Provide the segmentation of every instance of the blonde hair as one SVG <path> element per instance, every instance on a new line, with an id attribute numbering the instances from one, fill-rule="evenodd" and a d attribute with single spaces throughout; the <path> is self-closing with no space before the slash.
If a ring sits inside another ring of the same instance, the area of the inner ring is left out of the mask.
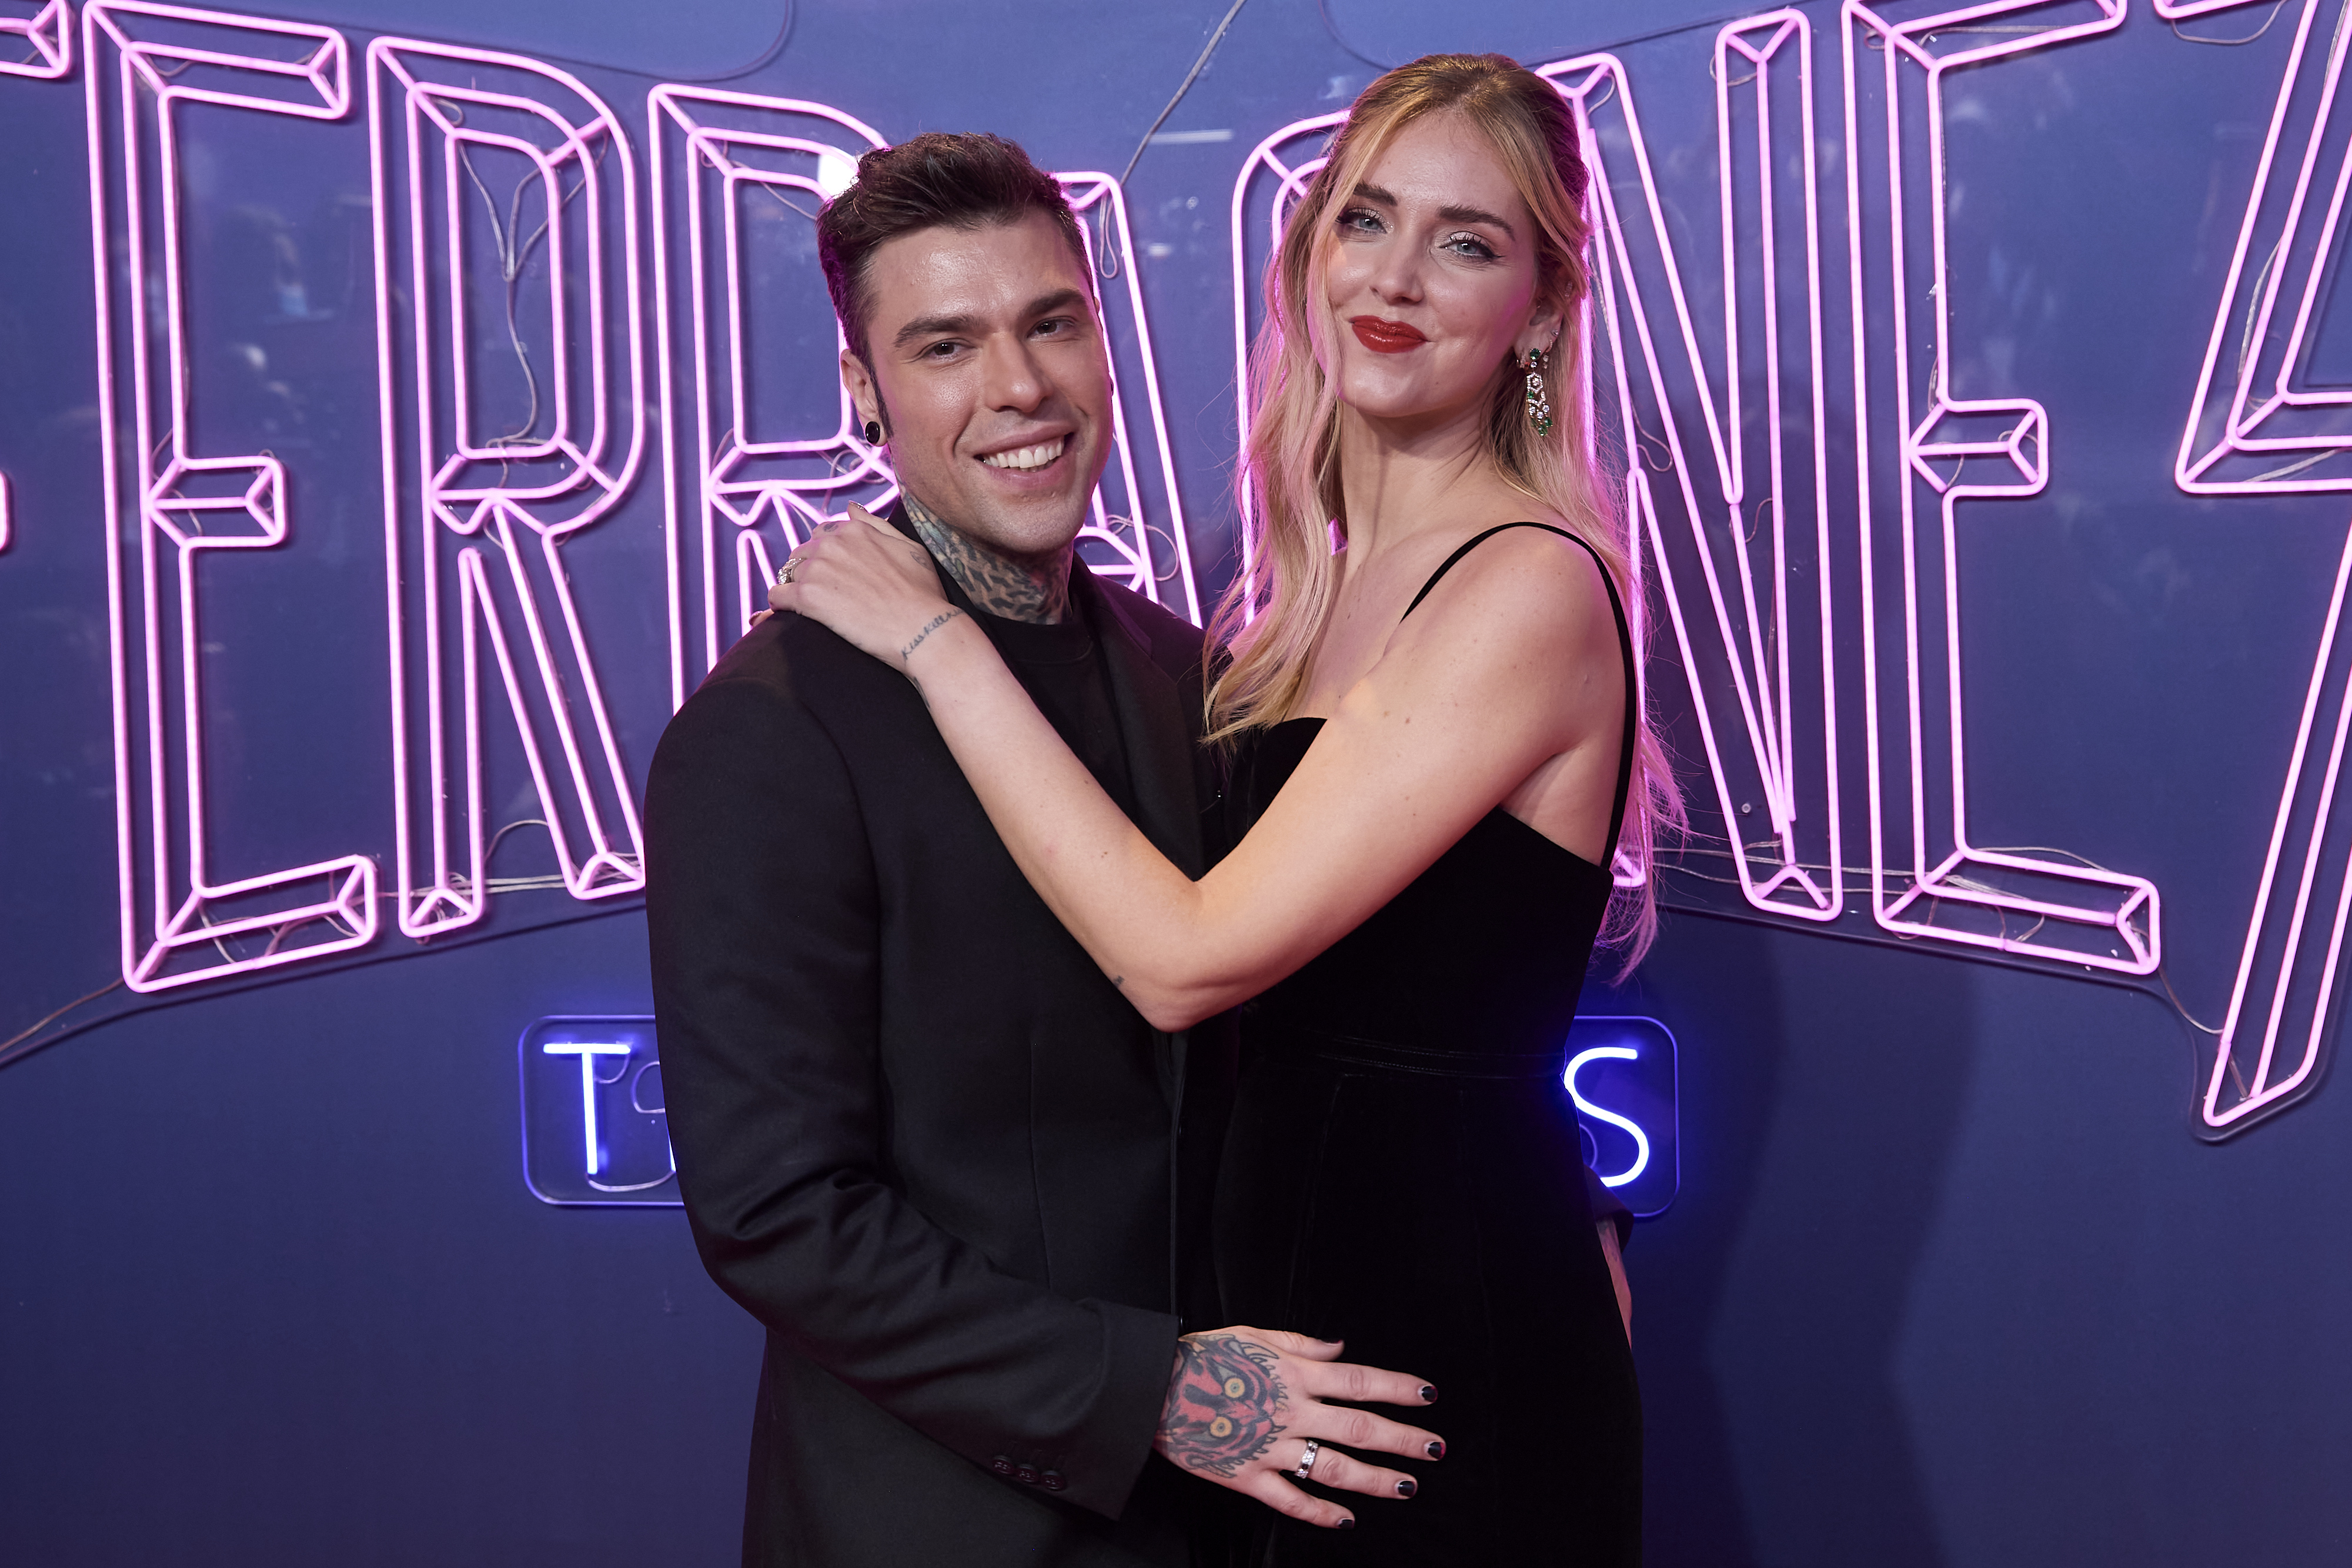
<path id="1" fill-rule="evenodd" d="M 1404 127 L 1436 112 L 1460 113 L 1482 132 L 1535 219 L 1538 298 L 1555 300 L 1571 328 L 1587 298 L 1585 200 L 1588 176 L 1570 109 L 1550 83 L 1504 56 L 1430 55 L 1385 73 L 1360 95 L 1289 221 L 1265 276 L 1265 319 L 1251 354 L 1255 406 L 1241 467 L 1244 524 L 1253 549 L 1210 622 L 1210 643 L 1233 653 L 1206 696 L 1209 737 L 1224 742 L 1287 716 L 1298 700 L 1312 652 L 1338 589 L 1329 529 L 1347 529 L 1339 474 L 1339 400 L 1323 370 L 1320 275 L 1339 208 Z M 1527 415 L 1519 379 L 1498 366 L 1486 424 L 1490 457 L 1502 478 L 1593 548 L 1631 612 L 1633 606 L 1622 523 L 1590 443 L 1579 331 L 1564 330 L 1545 382 L 1555 410 L 1551 434 L 1539 435 Z M 1646 870 L 1659 826 L 1682 821 L 1679 800 L 1664 752 L 1635 690 L 1634 756 L 1620 847 Z M 1629 971 L 1651 943 L 1657 922 L 1650 876 L 1637 888 L 1617 890 L 1601 939 L 1622 950 Z"/>

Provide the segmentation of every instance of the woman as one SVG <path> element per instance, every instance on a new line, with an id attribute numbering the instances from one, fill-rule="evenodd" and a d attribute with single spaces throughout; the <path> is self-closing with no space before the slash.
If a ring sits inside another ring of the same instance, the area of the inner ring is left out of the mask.
<path id="1" fill-rule="evenodd" d="M 1218 1260 L 1231 1317 L 1346 1342 L 1351 1362 L 1415 1369 L 1444 1392 L 1445 1460 L 1418 1467 L 1406 1503 L 1354 1510 L 1357 1530 L 1320 1480 L 1346 1480 L 1355 1461 L 1326 1449 L 1310 1481 L 1255 1526 L 1254 1563 L 1631 1563 L 1639 1557 L 1639 1410 L 1633 1367 L 1560 1080 L 1564 1040 L 1596 937 L 1638 958 L 1654 924 L 1645 890 L 1613 897 L 1609 865 L 1621 846 L 1645 859 L 1653 820 L 1675 810 L 1669 779 L 1637 706 L 1622 549 L 1576 402 L 1574 315 L 1585 298 L 1585 172 L 1568 110 L 1549 85 L 1501 56 L 1425 57 L 1368 88 L 1293 216 L 1271 270 L 1247 471 L 1256 499 L 1258 547 L 1211 628 L 1234 653 L 1210 695 L 1212 734 L 1232 748 L 1238 844 L 1204 879 L 1189 882 L 1135 830 L 1035 711 L 981 631 L 946 608 L 928 557 L 887 530 L 845 528 L 812 542 L 773 597 L 909 673 L 1024 875 L 1147 1018 L 1171 1030 L 1243 1002 L 1245 1071 L 1220 1178 Z"/>

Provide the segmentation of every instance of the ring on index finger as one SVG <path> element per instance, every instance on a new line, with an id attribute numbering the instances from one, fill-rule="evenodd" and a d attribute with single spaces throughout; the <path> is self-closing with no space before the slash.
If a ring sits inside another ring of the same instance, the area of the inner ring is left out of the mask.
<path id="1" fill-rule="evenodd" d="M 1304 1480 L 1311 1479 L 1311 1473 L 1319 1452 L 1319 1441 L 1312 1438 L 1307 1440 L 1302 1458 L 1292 1473 L 1297 1479 Z"/>
<path id="2" fill-rule="evenodd" d="M 801 562 L 801 558 L 795 555 L 787 558 L 779 570 L 776 580 L 779 585 L 790 584 L 793 580 L 793 570 Z"/>

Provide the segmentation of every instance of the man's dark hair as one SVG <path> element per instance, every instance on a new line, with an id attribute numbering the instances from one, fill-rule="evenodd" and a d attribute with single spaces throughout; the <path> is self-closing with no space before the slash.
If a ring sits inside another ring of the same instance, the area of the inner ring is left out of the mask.
<path id="1" fill-rule="evenodd" d="M 964 230 L 1017 223 L 1034 212 L 1051 217 L 1091 281 L 1091 270 L 1077 224 L 1055 179 L 1034 165 L 1019 144 L 991 133 L 924 132 L 899 145 L 866 152 L 860 161 L 856 183 L 824 208 L 816 222 L 819 256 L 832 300 L 852 352 L 867 363 L 867 275 L 874 252 L 889 240 L 935 225 Z"/>

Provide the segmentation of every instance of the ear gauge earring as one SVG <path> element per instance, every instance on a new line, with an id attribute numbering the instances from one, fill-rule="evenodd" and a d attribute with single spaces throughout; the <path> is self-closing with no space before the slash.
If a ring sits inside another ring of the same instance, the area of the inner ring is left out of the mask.
<path id="1" fill-rule="evenodd" d="M 1530 349 L 1524 359 L 1525 390 L 1525 405 L 1529 423 L 1538 435 L 1549 435 L 1553 424 L 1552 412 L 1546 392 L 1544 375 L 1546 358 L 1541 349 Z"/>
<path id="2" fill-rule="evenodd" d="M 862 428 L 866 443 L 870 445 L 881 445 L 884 433 L 881 426 L 877 421 L 866 421 Z"/>

